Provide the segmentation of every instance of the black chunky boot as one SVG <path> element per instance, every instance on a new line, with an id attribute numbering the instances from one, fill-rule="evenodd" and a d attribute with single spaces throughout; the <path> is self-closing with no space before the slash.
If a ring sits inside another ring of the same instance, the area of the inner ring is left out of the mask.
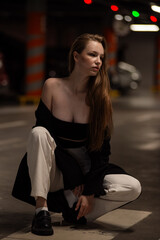
<path id="1" fill-rule="evenodd" d="M 47 236 L 49 235 L 53 235 L 53 229 L 52 227 L 50 213 L 48 211 L 42 210 L 44 211 L 40 211 L 37 215 L 36 213 L 35 215 L 32 223 L 31 232 L 37 235 Z"/>

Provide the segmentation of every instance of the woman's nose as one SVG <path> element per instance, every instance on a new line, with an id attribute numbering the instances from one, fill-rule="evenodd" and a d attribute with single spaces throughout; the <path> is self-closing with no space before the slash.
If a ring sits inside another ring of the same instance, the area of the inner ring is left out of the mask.
<path id="1" fill-rule="evenodd" d="M 101 63 L 101 59 L 100 56 L 97 56 L 96 63 L 99 65 Z"/>

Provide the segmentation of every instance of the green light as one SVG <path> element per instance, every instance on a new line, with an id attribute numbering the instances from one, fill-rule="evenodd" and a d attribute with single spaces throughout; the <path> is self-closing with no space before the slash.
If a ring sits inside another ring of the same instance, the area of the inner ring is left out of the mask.
<path id="1" fill-rule="evenodd" d="M 133 12 L 132 10 L 132 15 L 135 17 L 139 17 L 140 16 L 139 12 L 134 10 Z"/>

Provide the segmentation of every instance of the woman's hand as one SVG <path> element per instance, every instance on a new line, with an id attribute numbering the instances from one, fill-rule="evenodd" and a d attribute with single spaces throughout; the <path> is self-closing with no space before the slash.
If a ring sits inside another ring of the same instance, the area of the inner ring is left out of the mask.
<path id="1" fill-rule="evenodd" d="M 80 208 L 77 218 L 77 220 L 84 216 L 85 216 L 90 212 L 91 212 L 93 205 L 94 199 L 94 195 L 87 196 L 81 195 L 79 198 L 78 202 L 75 209 L 76 211 Z"/>
<path id="2" fill-rule="evenodd" d="M 72 191 L 73 193 L 76 197 L 80 197 L 81 196 L 84 189 L 84 185 L 79 185 L 81 186 L 78 186 Z"/>

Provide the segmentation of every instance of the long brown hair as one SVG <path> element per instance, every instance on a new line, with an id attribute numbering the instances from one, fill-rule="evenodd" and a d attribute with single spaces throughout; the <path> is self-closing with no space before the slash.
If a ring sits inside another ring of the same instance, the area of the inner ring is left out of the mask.
<path id="1" fill-rule="evenodd" d="M 74 42 L 71 47 L 69 55 L 69 70 L 70 74 L 73 71 L 75 64 L 73 53 L 76 51 L 80 54 L 85 48 L 88 41 L 96 41 L 102 44 L 104 51 L 104 56 L 101 67 L 99 72 L 96 77 L 90 76 L 88 83 L 88 87 L 87 91 L 86 100 L 87 106 L 88 104 L 90 108 L 89 125 L 90 125 L 89 130 L 89 149 L 92 151 L 100 149 L 103 143 L 104 137 L 110 137 L 112 130 L 113 126 L 112 115 L 112 108 L 110 96 L 109 91 L 110 93 L 110 85 L 107 73 L 106 52 L 106 42 L 103 36 L 96 34 L 91 34 L 85 33 L 87 34 L 80 35 Z"/>

